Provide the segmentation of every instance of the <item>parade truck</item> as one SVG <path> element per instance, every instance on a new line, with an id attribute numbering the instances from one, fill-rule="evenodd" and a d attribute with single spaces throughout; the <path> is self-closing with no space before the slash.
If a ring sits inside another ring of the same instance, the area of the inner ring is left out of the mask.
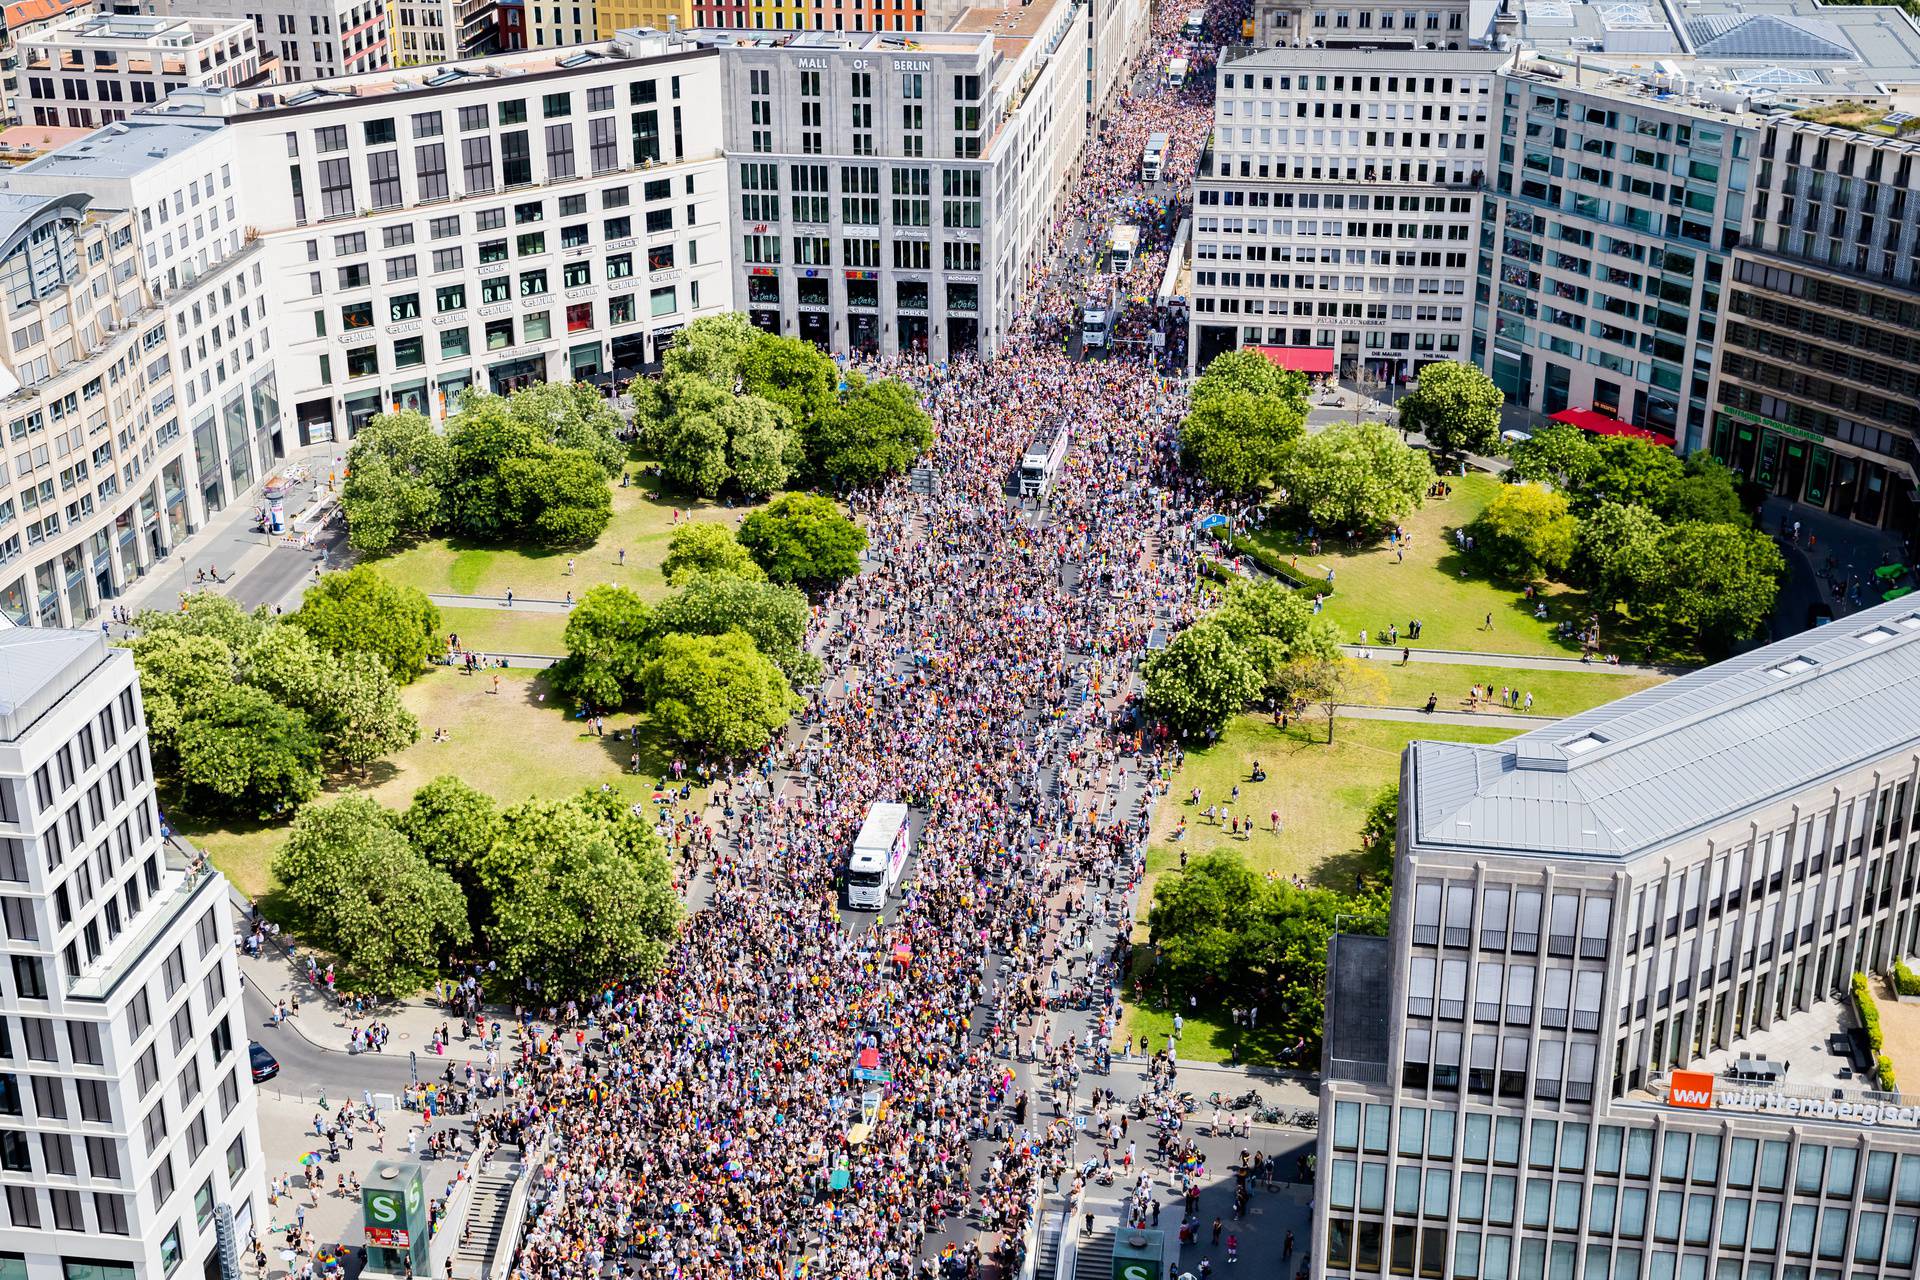
<path id="1" fill-rule="evenodd" d="M 1139 233 L 1138 227 L 1131 224 L 1118 224 L 1112 228 L 1109 239 L 1108 252 L 1108 269 L 1112 275 L 1123 276 L 1131 269 L 1138 249 Z"/>
<path id="2" fill-rule="evenodd" d="M 1089 293 L 1082 308 L 1081 324 L 1082 351 L 1098 347 L 1103 349 L 1109 345 L 1113 322 L 1114 287 L 1110 279 L 1096 277 L 1094 286 Z"/>
<path id="3" fill-rule="evenodd" d="M 1182 29 L 1182 36 L 1189 41 L 1198 41 L 1204 36 L 1206 27 L 1206 13 L 1204 8 L 1197 8 L 1188 11 Z"/>
<path id="4" fill-rule="evenodd" d="M 875 802 L 870 807 L 852 846 L 847 867 L 847 901 L 852 908 L 881 909 L 900 881 L 911 846 L 911 832 L 907 805 L 895 802 Z"/>
<path id="5" fill-rule="evenodd" d="M 1177 90 L 1184 86 L 1189 67 L 1189 60 L 1185 55 L 1171 57 L 1167 67 L 1166 78 L 1166 87 L 1171 90 Z"/>
<path id="6" fill-rule="evenodd" d="M 1052 427 L 1044 429 L 1031 440 L 1022 456 L 1018 477 L 1019 492 L 1022 498 L 1043 498 L 1055 481 L 1067 454 L 1070 432 L 1063 421 Z"/>
<path id="7" fill-rule="evenodd" d="M 1150 184 L 1160 181 L 1169 144 L 1169 135 L 1163 131 L 1151 134 L 1144 148 L 1141 162 L 1140 175 L 1142 182 Z"/>

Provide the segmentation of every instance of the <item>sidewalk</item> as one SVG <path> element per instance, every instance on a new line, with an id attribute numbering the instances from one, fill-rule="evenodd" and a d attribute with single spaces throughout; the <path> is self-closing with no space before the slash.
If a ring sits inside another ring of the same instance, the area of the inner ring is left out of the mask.
<path id="1" fill-rule="evenodd" d="M 146 609 L 169 611 L 177 608 L 182 595 L 203 591 L 236 595 L 251 575 L 275 555 L 293 555 L 282 537 L 259 532 L 257 511 L 264 501 L 257 487 L 248 497 L 229 503 L 192 536 L 175 547 L 173 553 L 113 603 L 136 613 Z M 315 523 L 330 495 L 326 486 L 329 472 L 338 473 L 344 463 L 332 444 L 322 444 L 288 456 L 275 469 L 276 474 L 304 465 L 307 476 L 290 487 L 284 503 L 289 530 L 304 532 Z M 195 581 L 196 571 L 218 570 L 217 582 Z M 304 569 L 299 574 L 274 576 L 294 578 L 301 589 L 305 586 Z M 284 600 L 276 599 L 259 603 L 282 604 Z"/>
<path id="2" fill-rule="evenodd" d="M 1350 657 L 1366 659 L 1391 659 L 1397 664 L 1403 647 L 1411 650 L 1411 661 L 1451 665 L 1491 666 L 1541 670 L 1576 670 L 1600 674 L 1674 676 L 1694 669 L 1686 666 L 1653 666 L 1628 663 L 1591 662 L 1574 657 L 1421 648 L 1415 645 L 1343 644 L 1341 650 Z"/>

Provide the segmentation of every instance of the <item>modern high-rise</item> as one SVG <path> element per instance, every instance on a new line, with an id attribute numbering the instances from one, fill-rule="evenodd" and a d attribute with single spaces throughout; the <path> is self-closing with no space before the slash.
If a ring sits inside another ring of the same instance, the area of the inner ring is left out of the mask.
<path id="1" fill-rule="evenodd" d="M 1498 84 L 1498 146 L 1478 240 L 1473 361 L 1491 375 L 1511 403 L 1550 415 L 1569 408 L 1586 409 L 1698 445 L 1706 421 L 1708 394 L 1730 250 L 1740 241 L 1751 189 L 1756 117 L 1739 107 L 1721 108 L 1671 92 L 1654 79 L 1603 74 L 1522 57 Z"/>
<path id="2" fill-rule="evenodd" d="M 264 1173 L 226 881 L 209 867 L 184 861 L 164 837 L 156 804 L 140 694 L 131 655 L 94 631 L 0 627 L 0 946 L 6 964 L 0 995 L 0 1194 L 6 1200 L 0 1261 L 19 1280 L 114 1280 L 222 1274 L 222 1249 L 237 1263 L 237 1244 L 268 1228 Z"/>
<path id="3" fill-rule="evenodd" d="M 371 72 L 393 65 L 387 0 L 114 0 L 114 12 L 250 20 L 256 27 L 262 54 L 277 59 L 273 79 L 294 82 Z"/>
<path id="4" fill-rule="evenodd" d="M 756 325 L 840 351 L 986 356 L 998 349 L 1013 321 L 1020 283 L 1042 249 L 1086 137 L 1089 31 L 1074 3 L 1055 0 L 1022 8 L 969 10 L 949 32 L 906 37 L 813 32 L 782 36 L 743 34 L 723 49 L 727 161 L 737 202 L 730 211 L 735 296 Z"/>
<path id="5" fill-rule="evenodd" d="M 1920 950 L 1920 605 L 1897 600 L 1496 745 L 1416 741 L 1403 754 L 1392 916 L 1386 938 L 1340 937 L 1332 948 L 1315 1203 L 1315 1275 L 1500 1280 L 1811 1280 L 1913 1273 L 1920 1225 L 1920 1113 L 1909 1096 L 1881 1091 L 1855 1049 L 1843 1000 L 1856 973 L 1881 973 Z M 1897 1045 L 1894 1069 L 1904 1084 L 1920 1066 Z"/>
<path id="6" fill-rule="evenodd" d="M 1212 136 L 1195 179 L 1189 350 L 1196 367 L 1239 345 L 1286 348 L 1302 367 L 1387 378 L 1411 377 L 1426 362 L 1465 359 L 1471 332 L 1470 305 L 1496 75 L 1510 55 L 1492 50 L 1428 51 L 1276 48 L 1222 56 Z"/>
<path id="7" fill-rule="evenodd" d="M 1760 128 L 1748 234 L 1732 259 L 1714 387 L 1712 430 L 1695 441 L 1772 493 L 1870 525 L 1914 529 L 1920 431 L 1920 258 L 1914 232 L 1917 143 L 1869 131 L 1779 117 Z"/>

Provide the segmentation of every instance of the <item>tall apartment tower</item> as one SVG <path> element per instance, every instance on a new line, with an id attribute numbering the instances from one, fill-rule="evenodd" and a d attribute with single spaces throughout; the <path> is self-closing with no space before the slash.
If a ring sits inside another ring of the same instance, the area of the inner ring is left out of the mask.
<path id="1" fill-rule="evenodd" d="M 207 867 L 184 864 L 162 838 L 133 659 L 94 631 L 0 627 L 0 977 L 0 1196 L 5 1200 L 0 1266 L 24 1280 L 153 1280 L 221 1275 L 221 1253 L 266 1226 L 263 1169 L 225 880 Z"/>
<path id="2" fill-rule="evenodd" d="M 1883 973 L 1920 946 L 1920 606 L 1899 599 L 1497 745 L 1413 742 L 1403 757 L 1392 916 L 1387 938 L 1340 937 L 1332 948 L 1315 1206 L 1315 1275 L 1502 1280 L 1804 1280 L 1913 1274 L 1920 1227 L 1920 1110 L 1886 1076 L 1909 1082 L 1920 1064 L 1889 1034 L 1890 1071 L 1855 1048 L 1848 994 L 1856 974 Z M 1890 1026 L 1913 1013 L 1883 1005 Z"/>

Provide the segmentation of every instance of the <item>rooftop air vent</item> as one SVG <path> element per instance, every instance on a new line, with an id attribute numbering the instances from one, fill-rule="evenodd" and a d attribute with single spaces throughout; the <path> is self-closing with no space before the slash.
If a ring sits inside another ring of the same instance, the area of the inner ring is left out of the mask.
<path id="1" fill-rule="evenodd" d="M 1783 680 L 1810 670 L 1817 665 L 1815 659 L 1800 655 L 1777 664 L 1766 669 L 1768 675 L 1777 680 Z"/>

